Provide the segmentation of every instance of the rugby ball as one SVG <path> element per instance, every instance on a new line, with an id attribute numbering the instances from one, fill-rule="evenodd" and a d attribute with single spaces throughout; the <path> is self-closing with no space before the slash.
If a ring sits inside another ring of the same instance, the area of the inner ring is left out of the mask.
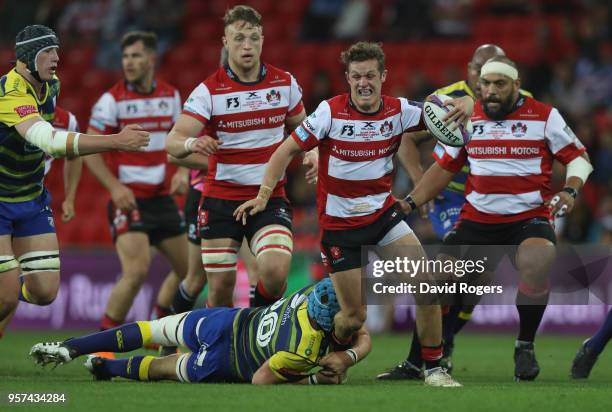
<path id="1" fill-rule="evenodd" d="M 423 107 L 425 124 L 430 133 L 439 141 L 449 146 L 458 147 L 466 145 L 470 141 L 473 130 L 471 121 L 468 119 L 467 126 L 461 125 L 452 131 L 453 124 L 446 126 L 442 120 L 452 106 L 444 106 L 443 103 L 447 100 L 453 99 L 445 95 L 432 94 L 427 99 Z"/>

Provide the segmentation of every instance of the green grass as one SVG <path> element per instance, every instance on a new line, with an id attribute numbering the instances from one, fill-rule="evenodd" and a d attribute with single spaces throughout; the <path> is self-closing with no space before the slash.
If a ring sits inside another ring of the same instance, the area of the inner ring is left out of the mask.
<path id="1" fill-rule="evenodd" d="M 513 365 L 512 359 L 513 340 L 511 336 L 465 334 L 458 337 L 454 358 L 456 367 L 454 376 L 464 384 L 464 388 L 450 389 L 424 387 L 422 382 L 404 382 L 382 383 L 373 379 L 376 374 L 401 360 L 406 355 L 408 339 L 406 335 L 380 336 L 374 337 L 374 349 L 370 356 L 352 370 L 347 384 L 343 386 L 323 387 L 279 385 L 268 387 L 231 384 L 189 385 L 170 382 L 146 383 L 119 380 L 112 382 L 94 382 L 78 361 L 52 370 L 41 370 L 26 356 L 32 344 L 44 340 L 62 340 L 71 333 L 9 332 L 0 342 L 0 393 L 5 399 L 8 392 L 32 392 L 36 393 L 61 392 L 67 395 L 67 404 L 59 406 L 41 405 L 8 406 L 4 398 L 0 403 L 0 411 L 20 411 L 45 409 L 118 412 L 122 411 L 175 412 L 191 410 L 201 412 L 234 411 L 238 412 L 255 410 L 263 412 L 277 411 L 371 411 L 376 412 L 397 411 L 494 411 L 531 412 L 608 410 L 612 397 L 612 357 L 609 352 L 602 355 L 588 381 L 573 382 L 567 376 L 575 352 L 582 339 L 578 337 L 544 336 L 538 338 L 536 349 L 542 371 L 536 382 L 515 383 L 512 379 Z"/>

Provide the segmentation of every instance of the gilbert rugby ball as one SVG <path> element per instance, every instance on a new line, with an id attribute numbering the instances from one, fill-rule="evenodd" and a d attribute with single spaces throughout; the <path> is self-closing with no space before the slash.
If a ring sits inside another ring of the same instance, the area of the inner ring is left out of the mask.
<path id="1" fill-rule="evenodd" d="M 425 124 L 430 133 L 439 141 L 449 146 L 459 147 L 468 144 L 471 138 L 473 130 L 471 121 L 468 120 L 467 126 L 461 125 L 453 130 L 450 129 L 455 125 L 445 126 L 442 120 L 452 106 L 447 107 L 442 104 L 447 100 L 453 99 L 450 96 L 434 94 L 429 96 L 423 107 Z"/>

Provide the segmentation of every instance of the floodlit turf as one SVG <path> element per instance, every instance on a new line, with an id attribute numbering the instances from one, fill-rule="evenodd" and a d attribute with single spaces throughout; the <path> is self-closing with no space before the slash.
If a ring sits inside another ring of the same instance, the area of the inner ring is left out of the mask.
<path id="1" fill-rule="evenodd" d="M 570 363 L 582 339 L 578 337 L 543 336 L 538 338 L 536 349 L 542 371 L 536 382 L 516 383 L 512 381 L 513 364 L 512 359 L 513 337 L 505 336 L 464 334 L 458 338 L 455 352 L 456 378 L 466 386 L 456 389 L 430 388 L 423 387 L 422 382 L 405 382 L 383 383 L 374 380 L 375 375 L 403 358 L 407 350 L 408 336 L 375 336 L 373 353 L 353 370 L 345 386 L 317 387 L 283 385 L 267 387 L 259 387 L 248 385 L 189 385 L 170 382 L 146 383 L 119 380 L 112 382 L 94 382 L 78 360 L 69 365 L 61 366 L 54 370 L 44 370 L 34 365 L 27 355 L 32 344 L 44 340 L 60 340 L 69 337 L 70 333 L 38 333 L 10 331 L 0 342 L 0 393 L 5 399 L 8 392 L 50 393 L 66 393 L 68 403 L 57 407 L 34 405 L 9 406 L 4 398 L 0 403 L 0 411 L 41 410 L 45 409 L 117 412 L 121 411 L 174 412 L 190 410 L 200 412 L 235 411 L 365 411 L 382 412 L 395 410 L 432 412 L 477 411 L 548 412 L 564 410 L 572 411 L 609 410 L 612 403 L 612 355 L 604 352 L 588 381 L 575 382 L 568 378 Z"/>

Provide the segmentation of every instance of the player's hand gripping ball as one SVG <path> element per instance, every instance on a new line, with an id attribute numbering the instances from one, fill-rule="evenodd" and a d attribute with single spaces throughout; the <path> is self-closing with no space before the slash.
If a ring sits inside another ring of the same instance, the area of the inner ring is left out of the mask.
<path id="1" fill-rule="evenodd" d="M 471 121 L 469 119 L 466 125 L 462 124 L 456 126 L 453 122 L 445 126 L 444 116 L 452 109 L 452 105 L 444 106 L 444 102 L 453 98 L 445 95 L 439 95 L 435 94 L 429 96 L 423 107 L 425 124 L 427 128 L 434 137 L 441 142 L 449 146 L 459 147 L 468 144 L 471 138 L 473 130 Z"/>

